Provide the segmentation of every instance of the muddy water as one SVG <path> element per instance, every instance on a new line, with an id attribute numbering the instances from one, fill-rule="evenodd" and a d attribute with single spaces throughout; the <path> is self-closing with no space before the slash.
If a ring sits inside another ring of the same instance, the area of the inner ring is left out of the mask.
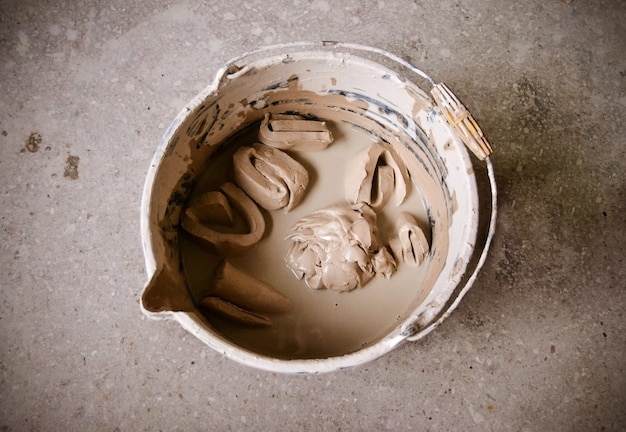
<path id="1" fill-rule="evenodd" d="M 289 313 L 270 316 L 274 324 L 271 328 L 244 327 L 219 317 L 209 316 L 209 321 L 217 331 L 233 342 L 256 353 L 287 359 L 321 358 L 346 354 L 370 345 L 385 335 L 411 312 L 410 306 L 420 294 L 426 263 L 418 268 L 401 264 L 390 280 L 378 275 L 364 287 L 345 293 L 339 293 L 328 290 L 311 290 L 303 280 L 297 280 L 285 264 L 284 257 L 291 243 L 285 239 L 296 221 L 318 209 L 344 201 L 344 173 L 346 165 L 358 151 L 372 143 L 374 138 L 362 130 L 347 124 L 330 124 L 335 140 L 327 150 L 321 152 L 289 153 L 309 170 L 310 183 L 303 201 L 288 214 L 283 210 L 263 211 L 267 222 L 267 229 L 263 240 L 242 256 L 229 258 L 234 264 L 275 288 L 291 299 L 294 307 Z M 184 273 L 191 293 L 196 301 L 205 294 L 211 282 L 214 270 L 222 257 L 211 254 L 183 233 L 181 240 L 181 253 Z M 191 196 L 218 188 L 220 184 L 232 178 L 231 156 L 236 148 L 256 141 L 257 125 L 253 125 L 238 134 L 225 145 L 225 150 L 211 159 L 210 163 L 201 176 Z M 417 186 L 413 185 L 410 195 L 401 206 L 395 207 L 394 198 L 378 213 L 379 240 L 383 245 L 391 234 L 396 215 L 401 211 L 407 211 L 414 215 L 429 237 L 430 232 L 424 202 Z"/>

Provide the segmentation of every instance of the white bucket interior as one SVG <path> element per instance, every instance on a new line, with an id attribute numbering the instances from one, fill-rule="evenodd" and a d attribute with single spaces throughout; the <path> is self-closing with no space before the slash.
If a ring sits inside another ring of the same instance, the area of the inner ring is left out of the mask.
<path id="1" fill-rule="evenodd" d="M 241 363 L 281 372 L 318 372 L 354 365 L 379 357 L 428 324 L 441 312 L 463 275 L 474 248 L 478 215 L 478 201 L 472 163 L 458 136 L 432 106 L 431 98 L 418 86 L 394 70 L 360 56 L 332 50 L 305 50 L 240 60 L 237 68 L 231 68 L 181 112 L 166 134 L 147 179 L 142 212 L 142 231 L 148 271 L 154 274 L 143 295 L 142 308 L 153 317 L 172 317 L 209 345 Z M 340 172 L 347 153 L 341 151 L 341 138 L 322 153 L 300 156 L 305 165 L 317 167 L 314 189 L 301 206 L 287 215 L 281 210 L 265 214 L 273 225 L 266 239 L 240 260 L 242 266 L 295 300 L 294 314 L 276 322 L 274 328 L 260 333 L 258 329 L 237 327 L 200 313 L 195 304 L 211 277 L 211 256 L 184 237 L 179 228 L 180 214 L 190 194 L 209 188 L 223 176 L 230 150 L 222 144 L 235 142 L 231 137 L 260 121 L 265 113 L 304 113 L 328 121 L 336 135 L 350 141 L 367 139 L 391 143 L 407 163 L 416 192 L 407 205 L 425 227 L 431 242 L 431 254 L 418 270 L 403 268 L 388 281 L 379 277 L 364 287 L 348 293 L 311 290 L 293 276 L 284 265 L 285 231 L 304 213 L 341 200 L 340 191 L 329 192 L 328 174 Z"/>

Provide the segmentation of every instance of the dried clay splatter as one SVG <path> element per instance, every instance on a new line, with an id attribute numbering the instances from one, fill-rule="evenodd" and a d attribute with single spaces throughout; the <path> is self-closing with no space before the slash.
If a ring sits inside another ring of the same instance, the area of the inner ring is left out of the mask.
<path id="1" fill-rule="evenodd" d="M 78 172 L 78 165 L 80 158 L 77 156 L 72 155 L 68 155 L 65 166 L 64 171 L 64 177 L 68 178 L 72 180 L 76 180 L 79 177 Z"/>
<path id="2" fill-rule="evenodd" d="M 32 132 L 26 141 L 25 147 L 29 152 L 34 153 L 38 151 L 39 147 L 42 142 L 42 136 L 38 133 L 36 132 Z"/>

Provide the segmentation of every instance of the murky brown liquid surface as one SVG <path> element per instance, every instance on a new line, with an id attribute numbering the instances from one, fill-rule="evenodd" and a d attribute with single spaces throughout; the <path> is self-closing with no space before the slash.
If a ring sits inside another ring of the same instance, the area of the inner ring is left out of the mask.
<path id="1" fill-rule="evenodd" d="M 359 150 L 371 144 L 374 139 L 363 131 L 345 124 L 331 123 L 330 127 L 336 140 L 323 152 L 289 153 L 309 170 L 310 183 L 303 201 L 289 213 L 279 210 L 270 212 L 263 210 L 267 223 L 265 238 L 244 255 L 228 258 L 234 264 L 275 288 L 291 299 L 294 307 L 289 313 L 270 316 L 274 324 L 271 328 L 244 327 L 219 317 L 208 317 L 214 327 L 231 341 L 254 352 L 280 358 L 294 359 L 319 358 L 343 355 L 360 349 L 375 342 L 407 316 L 411 302 L 419 295 L 426 264 L 416 268 L 402 263 L 390 280 L 378 275 L 365 286 L 346 293 L 309 289 L 303 280 L 298 280 L 285 265 L 284 259 L 291 242 L 285 239 L 295 222 L 314 211 L 332 204 L 344 202 L 344 173 L 346 165 Z M 222 257 L 209 253 L 184 233 L 181 237 L 181 252 L 185 277 L 193 297 L 197 300 L 205 294 L 211 283 L 214 270 Z M 237 146 L 255 143 L 258 125 L 252 125 L 230 140 L 226 150 L 212 158 L 191 195 L 218 189 L 220 184 L 231 179 L 232 167 L 231 156 Z M 396 216 L 401 211 L 407 211 L 414 215 L 429 236 L 425 207 L 417 185 L 413 185 L 410 195 L 401 206 L 396 207 L 393 198 L 378 214 L 379 239 L 381 244 L 386 244 Z"/>

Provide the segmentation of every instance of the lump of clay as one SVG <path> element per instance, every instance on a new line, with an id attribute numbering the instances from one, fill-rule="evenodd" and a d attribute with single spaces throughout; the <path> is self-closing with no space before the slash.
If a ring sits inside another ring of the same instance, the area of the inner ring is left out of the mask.
<path id="1" fill-rule="evenodd" d="M 393 275 L 397 269 L 397 264 L 395 260 L 386 247 L 381 247 L 377 253 L 372 257 L 372 262 L 373 268 L 376 274 L 382 274 L 385 278 L 389 279 Z"/>
<path id="2" fill-rule="evenodd" d="M 233 155 L 234 179 L 238 186 L 243 190 L 262 207 L 268 210 L 276 210 L 284 207 L 286 211 L 293 209 L 301 201 L 309 181 L 308 173 L 302 165 L 286 153 L 278 149 L 270 147 L 260 143 L 256 143 L 251 146 L 240 147 Z"/>
<path id="3" fill-rule="evenodd" d="M 221 191 L 214 191 L 199 195 L 190 201 L 181 218 L 182 228 L 195 237 L 204 241 L 212 248 L 223 255 L 230 255 L 243 252 L 262 239 L 265 229 L 265 221 L 261 212 L 255 203 L 238 187 L 232 183 L 226 182 L 221 187 Z M 247 232 L 242 233 L 234 232 L 235 222 L 232 214 L 231 205 L 235 208 L 246 224 Z"/>
<path id="4" fill-rule="evenodd" d="M 419 266 L 429 252 L 429 245 L 424 233 L 417 223 L 414 217 L 408 213 L 402 212 L 399 216 L 396 222 L 397 235 L 393 237 L 389 240 L 389 245 L 395 257 L 398 262 L 404 262 L 413 266 Z"/>
<path id="5" fill-rule="evenodd" d="M 222 263 L 218 268 L 214 279 L 212 287 L 209 292 L 211 296 L 217 296 L 242 308 L 256 313 L 279 312 L 288 312 L 291 308 L 291 301 L 286 297 L 269 285 L 261 281 L 240 269 L 236 267 L 226 259 Z"/>
<path id="6" fill-rule="evenodd" d="M 270 114 L 266 114 L 261 124 L 259 134 L 259 140 L 263 143 L 269 146 L 281 149 L 287 149 L 297 151 L 320 151 L 326 149 L 333 141 L 333 137 L 325 122 L 321 121 L 309 120 L 292 116 L 276 116 L 271 117 Z"/>
<path id="7" fill-rule="evenodd" d="M 309 287 L 315 289 L 326 288 L 336 291 L 349 291 L 364 285 L 372 279 L 379 268 L 383 274 L 389 275 L 395 271 L 395 263 L 389 253 L 382 253 L 378 243 L 375 212 L 366 204 L 360 203 L 355 205 L 341 204 L 328 207 L 317 211 L 297 222 L 288 237 L 293 243 L 285 258 L 287 266 L 298 279 L 304 279 Z"/>
<path id="8" fill-rule="evenodd" d="M 242 324 L 252 326 L 271 327 L 272 323 L 270 319 L 264 316 L 259 315 L 243 309 L 218 297 L 208 296 L 200 300 L 200 305 L 205 309 L 214 313 L 218 314 L 223 317 Z"/>
<path id="9" fill-rule="evenodd" d="M 366 203 L 375 209 L 381 209 L 388 201 L 394 194 L 396 206 L 402 204 L 407 196 L 411 186 L 408 170 L 403 160 L 391 146 L 375 143 L 356 154 L 347 168 L 345 179 L 345 191 L 347 201 L 352 204 L 360 202 Z"/>
<path id="10" fill-rule="evenodd" d="M 253 326 L 272 326 L 272 321 L 268 314 L 288 312 L 292 306 L 291 301 L 272 287 L 233 265 L 229 260 L 225 259 L 218 268 L 212 285 L 207 295 L 200 301 L 200 305 L 207 310 L 241 324 Z"/>

